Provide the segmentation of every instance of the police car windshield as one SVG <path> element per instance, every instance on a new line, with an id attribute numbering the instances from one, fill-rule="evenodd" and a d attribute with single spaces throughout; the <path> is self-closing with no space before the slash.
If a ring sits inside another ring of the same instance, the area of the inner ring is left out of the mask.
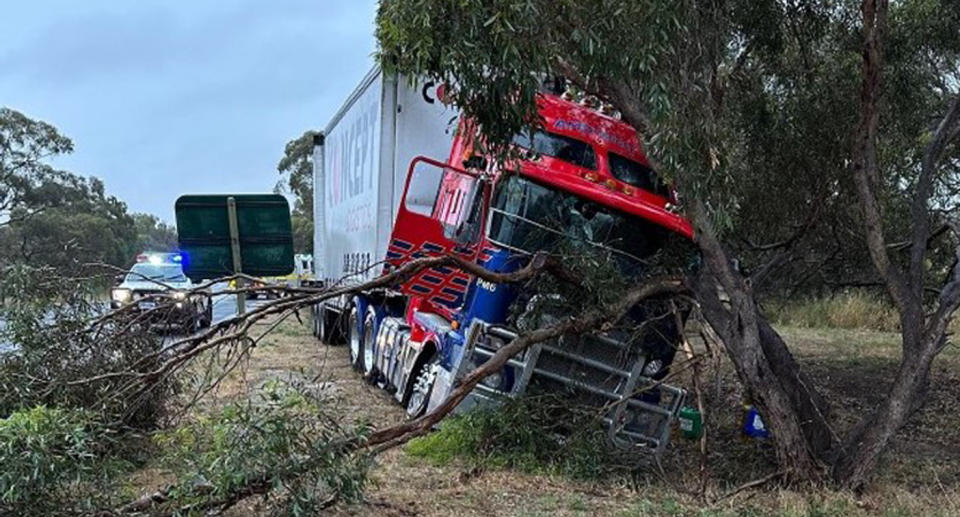
<path id="1" fill-rule="evenodd" d="M 528 252 L 543 250 L 551 251 L 562 245 L 569 246 L 587 245 L 611 250 L 625 273 L 639 272 L 644 259 L 658 251 L 668 237 L 669 230 L 640 218 L 614 210 L 571 194 L 555 190 L 515 175 L 506 178 L 502 181 L 493 204 L 488 236 L 491 241 L 511 249 Z"/>
<path id="2" fill-rule="evenodd" d="M 127 276 L 125 281 L 146 281 L 153 280 L 161 282 L 185 282 L 186 278 L 179 264 L 162 264 L 140 263 L 133 266 Z"/>

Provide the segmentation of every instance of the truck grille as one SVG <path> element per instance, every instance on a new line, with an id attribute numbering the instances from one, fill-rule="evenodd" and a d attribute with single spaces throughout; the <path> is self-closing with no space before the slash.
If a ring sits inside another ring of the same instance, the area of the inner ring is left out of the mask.
<path id="1" fill-rule="evenodd" d="M 538 393 L 563 394 L 571 403 L 598 408 L 598 417 L 606 426 L 611 443 L 619 448 L 661 453 L 667 444 L 671 425 L 685 397 L 685 390 L 653 380 L 642 375 L 645 358 L 637 344 L 630 345 L 607 336 L 591 335 L 590 336 L 568 337 L 552 342 L 535 345 L 526 351 L 523 357 L 513 359 L 507 364 L 513 371 L 514 381 L 508 392 L 497 392 L 485 386 L 478 386 L 478 396 L 492 398 L 499 396 L 518 396 L 528 392 Z M 470 330 L 475 364 L 481 364 L 495 352 L 486 345 L 492 340 L 508 342 L 517 335 L 511 330 L 477 322 Z"/>

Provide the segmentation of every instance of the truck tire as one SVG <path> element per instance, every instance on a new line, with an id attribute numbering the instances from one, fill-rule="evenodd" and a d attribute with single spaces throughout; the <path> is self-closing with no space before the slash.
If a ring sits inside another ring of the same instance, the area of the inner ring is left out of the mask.
<path id="1" fill-rule="evenodd" d="M 363 364 L 362 335 L 359 326 L 359 318 L 356 306 L 351 306 L 347 323 L 347 330 L 350 358 L 351 363 L 356 371 L 363 371 Z"/>
<path id="2" fill-rule="evenodd" d="M 437 369 L 439 368 L 439 355 L 435 354 L 431 359 L 423 364 L 416 373 L 411 390 L 407 400 L 406 411 L 408 418 L 413 419 L 417 418 L 426 412 L 435 382 Z"/>
<path id="3" fill-rule="evenodd" d="M 318 340 L 323 341 L 321 330 L 321 316 L 324 310 L 318 305 L 312 307 L 311 311 L 312 323 L 312 335 L 318 339 Z"/>
<path id="4" fill-rule="evenodd" d="M 212 325 L 213 313 L 213 303 L 212 298 L 208 298 L 203 312 L 203 316 L 201 322 L 201 328 L 208 328 Z"/>
<path id="5" fill-rule="evenodd" d="M 344 313 L 335 311 L 327 310 L 324 317 L 321 321 L 323 337 L 323 340 L 327 345 L 334 346 L 345 344 L 344 327 L 342 322 Z"/>
<path id="6" fill-rule="evenodd" d="M 375 381 L 378 374 L 376 367 L 376 336 L 378 328 L 377 314 L 373 307 L 368 307 L 367 313 L 364 321 L 362 339 L 363 361 L 363 366 L 362 370 L 364 379 L 372 383 Z"/>
<path id="7" fill-rule="evenodd" d="M 318 339 L 326 345 L 331 346 L 341 344 L 342 333 L 338 325 L 340 317 L 340 313 L 336 313 L 321 306 L 314 311 L 314 328 L 313 333 Z"/>

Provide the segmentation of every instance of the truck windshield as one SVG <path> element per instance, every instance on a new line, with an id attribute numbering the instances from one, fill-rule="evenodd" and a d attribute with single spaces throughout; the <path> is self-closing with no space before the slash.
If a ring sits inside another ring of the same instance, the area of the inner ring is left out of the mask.
<path id="1" fill-rule="evenodd" d="M 143 281 L 154 280 L 162 282 L 182 282 L 187 281 L 180 264 L 157 264 L 141 263 L 133 266 L 127 276 L 125 281 Z"/>
<path id="2" fill-rule="evenodd" d="M 639 273 L 645 259 L 660 249 L 669 234 L 669 230 L 640 218 L 611 209 L 568 193 L 557 191 L 516 175 L 511 175 L 502 181 L 492 206 L 488 237 L 490 241 L 507 248 L 530 253 L 541 250 L 556 250 L 562 243 L 596 246 L 612 251 L 626 273 Z"/>

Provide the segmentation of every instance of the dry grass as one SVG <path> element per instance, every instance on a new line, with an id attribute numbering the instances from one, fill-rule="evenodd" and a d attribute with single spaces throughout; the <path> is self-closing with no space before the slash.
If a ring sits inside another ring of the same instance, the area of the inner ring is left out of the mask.
<path id="1" fill-rule="evenodd" d="M 766 486 L 709 504 L 689 493 L 696 485 L 697 443 L 676 439 L 663 460 L 665 479 L 652 471 L 598 482 L 578 482 L 567 479 L 502 470 L 479 471 L 458 461 L 438 466 L 394 448 L 376 459 L 365 504 L 333 507 L 333 515 L 450 516 L 520 515 L 525 516 L 725 516 L 960 515 L 960 445 L 955 431 L 960 425 L 960 355 L 954 346 L 939 359 L 933 373 L 934 387 L 929 404 L 900 435 L 885 458 L 869 491 L 858 498 L 847 493 Z M 215 395 L 216 405 L 245 395 L 269 378 L 305 375 L 332 395 L 345 413 L 380 427 L 403 420 L 403 411 L 388 394 L 363 382 L 349 367 L 347 348 L 319 345 L 306 328 L 293 321 L 285 323 L 258 348 L 243 369 L 233 373 Z M 814 329 L 791 326 L 780 329 L 800 360 L 821 385 L 836 409 L 835 424 L 840 432 L 882 397 L 899 353 L 897 334 L 858 330 Z M 740 484 L 775 471 L 769 444 L 740 438 L 741 394 L 733 372 L 724 361 L 706 373 L 708 405 L 707 426 L 710 438 L 708 501 L 715 501 Z M 263 509 L 255 500 L 231 511 L 236 516 L 262 515 Z"/>
<path id="2" fill-rule="evenodd" d="M 767 313 L 776 324 L 817 329 L 829 328 L 836 329 L 867 330 L 885 332 L 898 332 L 900 325 L 898 315 L 888 300 L 870 292 L 859 290 L 843 292 L 832 296 L 775 302 L 766 305 Z M 955 317 L 949 329 L 955 334 L 960 333 L 960 317 Z"/>

